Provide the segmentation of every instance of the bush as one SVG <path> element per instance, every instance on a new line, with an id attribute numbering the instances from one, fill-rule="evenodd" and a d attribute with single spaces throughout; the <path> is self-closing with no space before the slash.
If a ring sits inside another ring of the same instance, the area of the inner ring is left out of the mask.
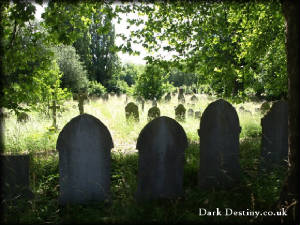
<path id="1" fill-rule="evenodd" d="M 94 96 L 99 97 L 106 93 L 106 88 L 100 83 L 96 81 L 89 81 L 88 84 L 88 95 L 90 96 Z"/>
<path id="2" fill-rule="evenodd" d="M 155 65 L 147 65 L 144 73 L 141 74 L 138 78 L 135 88 L 135 95 L 143 97 L 143 98 L 148 100 L 152 100 L 155 98 L 158 100 L 162 97 L 164 93 L 168 92 L 172 87 L 171 86 L 167 81 L 167 76 L 163 76 L 163 71 L 159 66 Z"/>

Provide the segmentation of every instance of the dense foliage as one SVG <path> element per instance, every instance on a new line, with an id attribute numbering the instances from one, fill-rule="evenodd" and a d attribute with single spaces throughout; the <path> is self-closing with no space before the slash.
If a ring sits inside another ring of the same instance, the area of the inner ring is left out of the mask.
<path id="1" fill-rule="evenodd" d="M 207 84 L 220 96 L 231 97 L 236 96 L 246 98 L 250 93 L 259 96 L 264 95 L 271 98 L 287 97 L 287 89 L 286 56 L 284 52 L 284 20 L 279 1 L 238 3 L 209 1 L 204 2 L 177 1 L 173 3 L 167 3 L 158 1 L 153 4 L 141 3 L 120 6 L 118 10 L 122 12 L 135 11 L 147 18 L 141 17 L 133 19 L 128 19 L 129 23 L 138 26 L 129 38 L 123 35 L 123 38 L 132 41 L 136 38 L 151 52 L 156 52 L 162 49 L 169 52 L 174 53 L 172 63 L 179 68 L 194 73 L 198 76 L 198 83 Z M 148 62 L 165 63 L 164 57 L 158 57 L 148 56 Z M 128 46 L 122 45 L 125 50 Z"/>

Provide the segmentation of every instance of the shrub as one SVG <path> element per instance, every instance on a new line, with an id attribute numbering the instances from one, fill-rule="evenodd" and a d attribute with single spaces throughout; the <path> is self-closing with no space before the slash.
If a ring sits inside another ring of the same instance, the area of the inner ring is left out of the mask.
<path id="1" fill-rule="evenodd" d="M 95 96 L 99 97 L 104 94 L 106 93 L 106 88 L 100 83 L 96 81 L 89 81 L 88 84 L 88 95 L 91 96 Z"/>

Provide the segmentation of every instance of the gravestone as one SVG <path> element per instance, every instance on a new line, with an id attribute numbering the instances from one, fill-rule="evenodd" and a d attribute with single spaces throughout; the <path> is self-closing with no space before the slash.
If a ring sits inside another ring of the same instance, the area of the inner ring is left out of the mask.
<path id="1" fill-rule="evenodd" d="M 84 103 L 88 98 L 88 96 L 87 92 L 80 92 L 77 94 L 78 104 L 79 114 L 84 114 Z"/>
<path id="2" fill-rule="evenodd" d="M 28 122 L 29 118 L 28 114 L 24 112 L 21 112 L 17 114 L 17 122 L 21 122 L 22 123 Z"/>
<path id="3" fill-rule="evenodd" d="M 183 88 L 179 88 L 178 99 L 178 103 L 182 103 L 181 104 L 185 103 L 184 90 Z"/>
<path id="4" fill-rule="evenodd" d="M 262 103 L 262 104 L 260 108 L 262 114 L 263 114 L 267 113 L 270 109 L 270 103 L 269 102 L 266 102 Z"/>
<path id="5" fill-rule="evenodd" d="M 239 111 L 245 111 L 245 108 L 242 106 L 240 106 L 239 109 Z"/>
<path id="6" fill-rule="evenodd" d="M 108 93 L 105 93 L 102 97 L 103 101 L 108 101 L 109 97 Z"/>
<path id="7" fill-rule="evenodd" d="M 153 107 L 148 110 L 148 121 L 150 121 L 158 117 L 160 117 L 160 109 L 157 107 L 155 106 Z"/>
<path id="8" fill-rule="evenodd" d="M 193 95 L 190 100 L 193 102 L 197 102 L 198 100 L 197 96 Z"/>
<path id="9" fill-rule="evenodd" d="M 220 99 L 208 105 L 208 106 L 203 113 L 200 124 L 200 128 L 198 132 L 200 139 L 200 166 L 198 179 L 199 183 L 198 184 L 200 188 L 209 188 L 218 187 L 222 188 L 231 187 L 240 179 L 239 148 L 239 136 L 241 129 L 238 116 L 236 111 L 232 105 L 226 101 Z"/>
<path id="10" fill-rule="evenodd" d="M 136 147 L 139 151 L 138 168 L 138 183 L 136 196 L 138 200 L 147 200 L 169 198 L 175 198 L 181 196 L 183 193 L 183 181 L 184 159 L 184 151 L 187 147 L 187 138 L 184 130 L 178 122 L 168 117 L 163 116 L 153 120 L 144 127 L 140 133 L 138 138 Z"/>
<path id="11" fill-rule="evenodd" d="M 30 159 L 29 155 L 1 155 L 0 159 L 1 159 L 0 167 L 1 173 L 1 190 L 2 188 L 1 194 L 2 199 L 12 199 L 21 197 L 28 198 L 33 198 L 33 194 L 30 189 L 29 169 Z"/>
<path id="12" fill-rule="evenodd" d="M 152 102 L 152 107 L 157 107 L 157 102 L 155 98 Z"/>
<path id="13" fill-rule="evenodd" d="M 200 119 L 201 117 L 201 111 L 195 111 L 195 117 L 194 115 L 195 119 Z"/>
<path id="14" fill-rule="evenodd" d="M 133 118 L 135 121 L 139 121 L 139 116 L 138 107 L 135 103 L 131 102 L 127 104 L 125 108 L 125 115 L 127 120 L 129 120 L 129 118 Z"/>
<path id="15" fill-rule="evenodd" d="M 112 138 L 108 129 L 100 120 L 93 116 L 88 114 L 82 114 L 70 120 L 64 127 L 58 136 L 56 148 L 59 152 L 59 173 L 60 195 L 59 202 L 63 205 L 70 203 L 86 203 L 96 201 L 103 201 L 109 198 L 110 193 L 110 179 L 111 157 L 110 152 L 113 147 L 113 143 Z"/>
<path id="16" fill-rule="evenodd" d="M 194 117 L 194 113 L 193 109 L 188 109 L 188 117 Z"/>
<path id="17" fill-rule="evenodd" d="M 185 119 L 185 115 L 186 111 L 185 107 L 181 104 L 179 104 L 175 109 L 175 119 L 179 121 L 184 121 Z"/>
<path id="18" fill-rule="evenodd" d="M 60 109 L 60 106 L 56 104 L 56 102 L 54 99 L 52 102 L 52 106 L 49 106 L 49 107 L 52 111 L 52 127 L 55 129 L 53 130 L 58 130 L 57 119 L 57 110 Z"/>
<path id="19" fill-rule="evenodd" d="M 273 105 L 269 112 L 261 119 L 262 132 L 261 151 L 261 155 L 262 159 L 261 164 L 261 168 L 271 169 L 273 166 L 280 165 L 287 165 L 288 147 L 288 106 L 287 102 L 283 101 L 276 101 Z"/>
<path id="20" fill-rule="evenodd" d="M 171 101 L 171 95 L 172 94 L 168 93 L 167 94 L 165 97 L 165 102 L 167 102 Z"/>

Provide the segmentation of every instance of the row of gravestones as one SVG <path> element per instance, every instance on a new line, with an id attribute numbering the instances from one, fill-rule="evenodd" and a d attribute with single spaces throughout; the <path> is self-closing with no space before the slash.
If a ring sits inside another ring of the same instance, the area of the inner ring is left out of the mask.
<path id="1" fill-rule="evenodd" d="M 131 102 L 127 104 L 125 108 L 125 115 L 127 120 L 131 120 L 129 119 L 131 118 L 136 121 L 139 121 L 139 112 L 138 107 L 135 103 Z M 175 119 L 179 121 L 184 121 L 185 119 L 186 111 L 185 107 L 181 104 L 180 104 L 176 107 L 175 108 Z M 156 118 L 160 117 L 160 109 L 155 105 L 148 110 L 148 121 L 150 121 Z M 197 111 L 194 113 L 193 109 L 189 109 L 188 112 L 188 116 L 197 118 L 197 119 L 201 117 L 201 112 L 199 111 Z"/>
<path id="2" fill-rule="evenodd" d="M 59 153 L 59 162 L 60 204 L 75 203 L 84 203 L 92 201 L 102 201 L 110 197 L 111 150 L 114 146 L 112 138 L 108 129 L 99 119 L 87 114 L 82 114 L 69 121 L 60 133 L 57 142 L 57 149 Z M 176 120 L 166 117 L 159 117 L 148 123 L 139 134 L 136 147 L 139 151 L 138 168 L 138 184 L 136 196 L 138 200 L 165 198 L 174 198 L 183 194 L 184 152 L 188 145 L 185 131 Z M 200 165 L 198 179 L 200 188 L 223 187 L 231 187 L 240 180 L 239 147 L 239 135 L 241 130 L 237 113 L 231 104 L 223 100 L 217 100 L 207 107 L 203 114 L 198 132 L 200 139 Z M 271 110 L 262 120 L 262 166 L 278 164 L 285 160 L 287 156 L 287 106 L 285 102 L 279 101 L 273 105 Z M 5 168 L 4 179 L 18 183 L 19 179 L 11 177 L 11 168 Z M 11 165 L 7 159 L 2 161 L 1 165 Z M 17 170 L 21 170 L 22 166 L 18 165 Z"/>

